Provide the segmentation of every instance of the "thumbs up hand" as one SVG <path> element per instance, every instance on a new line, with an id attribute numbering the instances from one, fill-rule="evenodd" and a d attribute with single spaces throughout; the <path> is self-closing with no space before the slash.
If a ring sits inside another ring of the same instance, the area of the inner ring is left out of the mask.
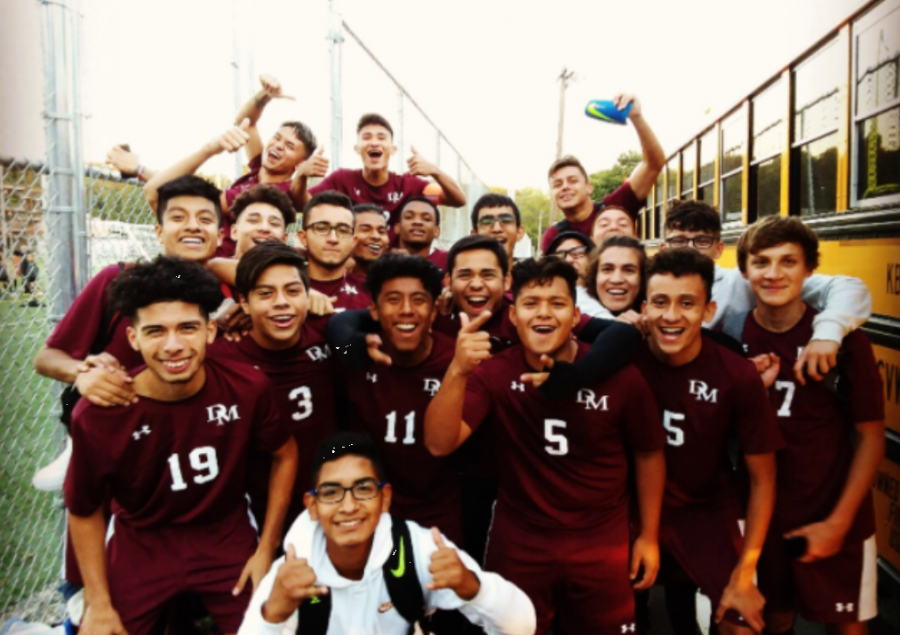
<path id="1" fill-rule="evenodd" d="M 244 118 L 238 126 L 231 127 L 222 134 L 207 145 L 207 149 L 213 154 L 218 154 L 225 151 L 233 153 L 241 149 L 249 141 L 250 137 L 248 130 L 251 124 L 249 118 Z"/>
<path id="2" fill-rule="evenodd" d="M 327 173 L 329 165 L 329 159 L 324 156 L 324 146 L 320 146 L 316 152 L 310 156 L 297 167 L 297 176 L 316 177 L 324 177 Z"/>
<path id="3" fill-rule="evenodd" d="M 263 606 L 263 616 L 266 621 L 272 623 L 280 623 L 286 621 L 297 609 L 303 600 L 315 596 L 328 594 L 328 587 L 315 585 L 316 575 L 305 558 L 298 558 L 294 546 L 289 543 L 285 556 L 284 562 L 279 566 L 270 596 Z"/>
<path id="4" fill-rule="evenodd" d="M 410 174 L 414 176 L 435 176 L 439 171 L 436 165 L 427 161 L 419 155 L 414 146 L 410 146 L 411 155 L 407 162 Z"/>
<path id="5" fill-rule="evenodd" d="M 463 564 L 456 549 L 449 547 L 437 527 L 431 527 L 432 537 L 437 548 L 432 554 L 429 569 L 433 580 L 426 585 L 429 590 L 450 589 L 459 597 L 466 601 L 473 599 L 480 590 L 480 582 L 477 576 Z"/>

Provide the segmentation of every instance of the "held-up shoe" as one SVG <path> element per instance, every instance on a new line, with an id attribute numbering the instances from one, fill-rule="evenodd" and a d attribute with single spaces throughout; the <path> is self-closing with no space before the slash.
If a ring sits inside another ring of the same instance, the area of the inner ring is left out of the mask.
<path id="1" fill-rule="evenodd" d="M 37 490 L 49 492 L 58 491 L 62 489 L 69 463 L 72 452 L 72 442 L 71 437 L 67 435 L 65 449 L 52 463 L 37 471 L 32 480 L 32 484 Z"/>

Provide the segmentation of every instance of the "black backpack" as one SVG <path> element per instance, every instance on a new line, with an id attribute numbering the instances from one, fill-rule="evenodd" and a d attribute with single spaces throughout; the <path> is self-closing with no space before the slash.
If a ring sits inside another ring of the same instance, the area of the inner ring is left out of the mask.
<path id="1" fill-rule="evenodd" d="M 384 578 L 392 604 L 398 612 L 410 625 L 408 634 L 414 633 L 415 623 L 425 621 L 425 599 L 416 569 L 409 527 L 405 521 L 392 517 L 391 533 L 393 542 L 392 552 L 382 568 Z M 331 593 L 304 600 L 299 609 L 298 635 L 326 635 L 329 626 L 331 609 Z M 423 632 L 429 632 L 424 627 Z"/>

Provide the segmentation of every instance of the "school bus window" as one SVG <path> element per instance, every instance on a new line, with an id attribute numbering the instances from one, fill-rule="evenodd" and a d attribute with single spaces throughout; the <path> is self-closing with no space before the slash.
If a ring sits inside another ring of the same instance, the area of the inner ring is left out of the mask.
<path id="1" fill-rule="evenodd" d="M 695 169 L 696 155 L 695 146 L 693 143 L 682 152 L 681 194 L 681 199 L 688 200 L 694 198 L 693 187 L 693 181 Z"/>
<path id="2" fill-rule="evenodd" d="M 717 141 L 715 128 L 701 137 L 700 142 L 700 167 L 698 199 L 713 205 L 714 200 L 715 176 L 715 159 L 717 151 Z"/>
<path id="3" fill-rule="evenodd" d="M 742 187 L 743 155 L 746 142 L 746 113 L 743 108 L 722 122 L 722 150 L 721 203 L 720 208 L 724 221 L 740 220 L 743 208 L 742 197 Z"/>
<path id="4" fill-rule="evenodd" d="M 840 111 L 839 87 L 841 76 L 846 68 L 838 42 L 833 41 L 825 45 L 793 71 L 794 85 L 793 115 L 794 119 L 793 159 L 799 170 L 798 196 L 799 214 L 804 215 L 836 211 L 837 184 L 838 130 Z"/>
<path id="5" fill-rule="evenodd" d="M 855 71 L 856 173 L 856 199 L 870 199 L 900 193 L 900 5 L 874 20 L 863 19 L 859 29 L 855 31 L 856 65 Z"/>
<path id="6" fill-rule="evenodd" d="M 779 213 L 780 208 L 781 164 L 781 154 L 784 148 L 786 128 L 783 114 L 787 105 L 786 86 L 784 80 L 779 80 L 753 99 L 752 122 L 751 182 L 753 189 L 751 219 Z"/>

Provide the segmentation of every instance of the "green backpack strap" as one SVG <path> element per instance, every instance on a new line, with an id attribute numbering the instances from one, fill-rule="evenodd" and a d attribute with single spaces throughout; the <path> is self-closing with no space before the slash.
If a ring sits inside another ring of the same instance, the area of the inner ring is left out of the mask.
<path id="1" fill-rule="evenodd" d="M 410 625 L 410 633 L 414 632 L 414 625 L 425 617 L 425 598 L 415 565 L 414 551 L 408 524 L 404 520 L 393 517 L 391 531 L 393 542 L 393 547 L 390 555 L 382 567 L 384 578 L 392 604 L 398 612 Z"/>

